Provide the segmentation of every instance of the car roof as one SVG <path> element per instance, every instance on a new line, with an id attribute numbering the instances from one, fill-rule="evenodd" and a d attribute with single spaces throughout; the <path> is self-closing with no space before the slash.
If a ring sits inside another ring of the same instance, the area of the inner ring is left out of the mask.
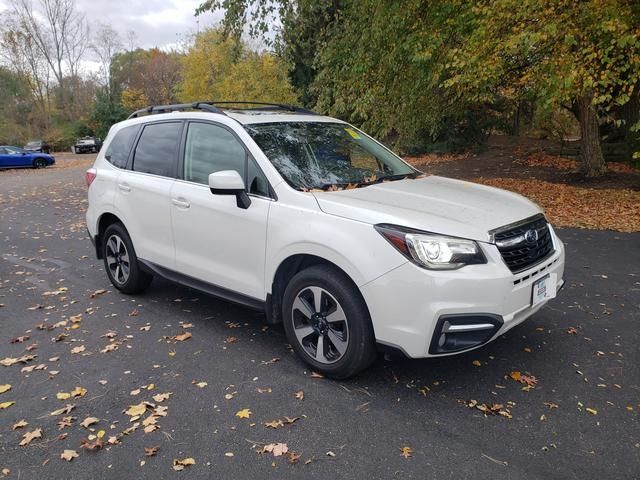
<path id="1" fill-rule="evenodd" d="M 284 112 L 275 112 L 271 111 L 267 112 L 258 110 L 225 110 L 220 113 L 201 111 L 177 111 L 165 113 L 157 113 L 131 118 L 118 123 L 118 129 L 131 125 L 142 124 L 157 121 L 195 119 L 204 119 L 215 121 L 224 118 L 230 118 L 243 125 L 274 123 L 291 122 L 311 122 L 334 123 L 346 123 L 338 119 L 327 116 L 312 114 Z"/>

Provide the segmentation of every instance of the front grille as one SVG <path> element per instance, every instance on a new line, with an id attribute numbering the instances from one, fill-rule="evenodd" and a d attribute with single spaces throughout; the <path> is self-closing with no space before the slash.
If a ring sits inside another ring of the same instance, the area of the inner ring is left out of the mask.
<path id="1" fill-rule="evenodd" d="M 506 264 L 512 272 L 516 273 L 524 270 L 540 262 L 552 253 L 554 249 L 550 231 L 546 220 L 542 214 L 517 225 L 504 227 L 496 230 L 492 233 L 494 242 L 498 248 Z"/>

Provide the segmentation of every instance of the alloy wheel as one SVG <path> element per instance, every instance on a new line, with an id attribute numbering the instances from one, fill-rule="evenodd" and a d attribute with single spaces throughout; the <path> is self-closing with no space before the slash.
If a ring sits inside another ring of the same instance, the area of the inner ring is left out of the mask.
<path id="1" fill-rule="evenodd" d="M 128 280 L 130 273 L 130 264 L 129 255 L 125 243 L 119 236 L 114 234 L 110 236 L 106 243 L 106 258 L 108 267 L 112 278 L 120 285 L 124 285 Z"/>
<path id="2" fill-rule="evenodd" d="M 333 364 L 342 358 L 347 350 L 349 339 L 349 331 L 347 318 L 342 307 L 332 294 L 323 288 L 316 286 L 310 286 L 302 289 L 296 296 L 292 306 L 292 316 L 294 332 L 299 343 L 307 354 L 316 361 L 323 364 Z"/>

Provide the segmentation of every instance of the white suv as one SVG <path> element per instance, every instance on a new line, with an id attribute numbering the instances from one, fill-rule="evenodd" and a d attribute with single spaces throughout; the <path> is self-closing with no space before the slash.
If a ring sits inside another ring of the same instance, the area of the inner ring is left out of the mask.
<path id="1" fill-rule="evenodd" d="M 446 355 L 478 348 L 522 322 L 545 305 L 564 284 L 564 247 L 537 205 L 517 194 L 461 181 L 422 174 L 372 138 L 347 123 L 290 106 L 261 104 L 242 108 L 204 102 L 192 104 L 150 107 L 113 126 L 92 168 L 87 171 L 89 206 L 86 217 L 88 230 L 113 286 L 125 293 L 142 292 L 156 275 L 265 312 L 268 323 L 283 323 L 287 338 L 299 356 L 318 372 L 344 379 L 369 366 L 379 348 L 399 351 L 412 358 Z"/>

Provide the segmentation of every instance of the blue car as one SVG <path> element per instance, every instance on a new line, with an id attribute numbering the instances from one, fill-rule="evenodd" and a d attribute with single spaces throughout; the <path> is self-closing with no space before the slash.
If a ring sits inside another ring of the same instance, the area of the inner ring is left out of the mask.
<path id="1" fill-rule="evenodd" d="M 0 168 L 13 168 L 24 167 L 41 168 L 55 164 L 55 158 L 51 155 L 38 152 L 32 153 L 18 147 L 12 146 L 0 146 Z"/>

